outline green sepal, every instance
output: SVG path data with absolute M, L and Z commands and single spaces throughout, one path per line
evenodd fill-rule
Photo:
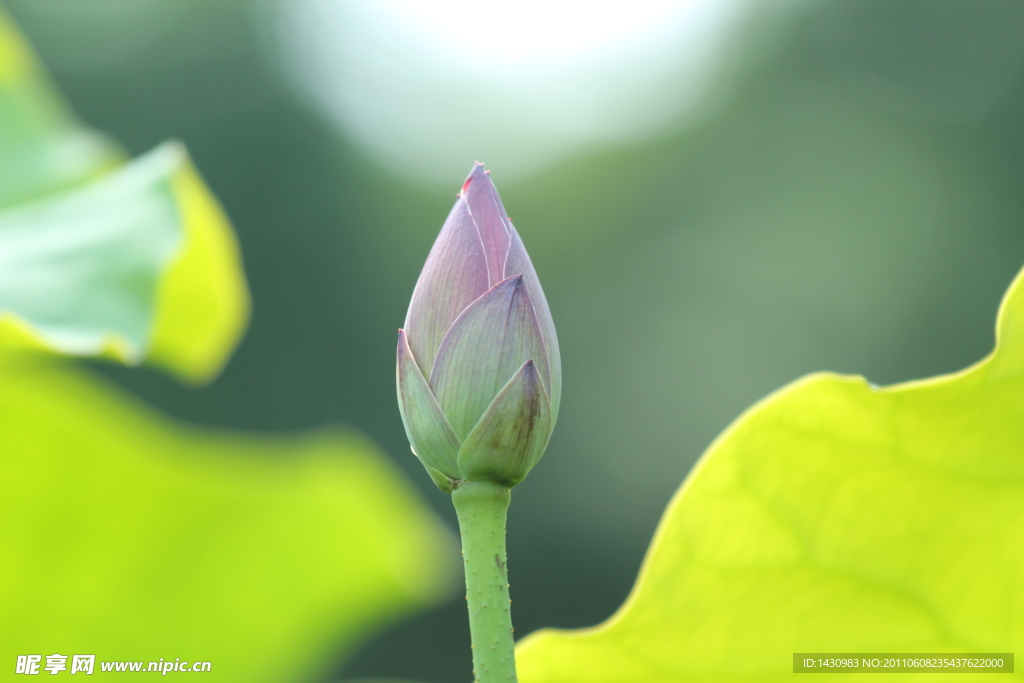
M 450 494 L 463 482 L 458 479 L 454 479 L 450 478 L 443 473 L 427 465 L 420 459 L 421 463 L 436 486 L 443 492 Z M 415 456 L 415 451 L 413 451 Z
M 427 468 L 438 472 L 447 479 L 458 479 L 457 455 L 461 444 L 431 391 L 410 350 L 404 330 L 399 330 L 397 353 L 397 385 L 400 411 L 409 441 L 415 454 Z M 445 491 L 445 486 L 437 485 Z
M 540 459 L 547 445 L 552 429 L 550 402 L 534 362 L 529 359 L 498 394 L 464 442 L 458 454 L 458 468 L 466 480 L 491 480 L 512 487 L 520 482 Z

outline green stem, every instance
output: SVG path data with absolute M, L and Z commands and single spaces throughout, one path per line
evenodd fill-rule
M 471 481 L 463 484 L 452 493 L 461 531 L 467 590 L 475 681 L 479 683 L 513 683 L 517 681 L 513 648 L 514 644 L 507 576 L 505 535 L 507 511 L 510 503 L 510 489 L 505 485 L 489 481 Z

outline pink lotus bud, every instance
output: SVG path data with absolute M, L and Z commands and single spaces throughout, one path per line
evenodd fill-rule
M 522 480 L 544 452 L 557 415 L 561 386 L 561 370 L 556 334 L 544 294 L 528 256 L 487 173 L 478 162 L 470 174 L 429 255 L 412 297 L 404 329 L 399 331 L 397 379 L 400 409 L 412 448 L 440 488 L 449 492 L 466 480 L 491 480 L 513 486 Z

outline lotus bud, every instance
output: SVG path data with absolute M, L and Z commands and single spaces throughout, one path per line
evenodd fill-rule
M 544 453 L 557 415 L 561 388 L 561 368 L 555 329 L 541 286 L 520 238 L 509 219 L 487 171 L 478 162 L 469 175 L 427 259 L 412 296 L 404 327 L 398 332 L 397 373 L 399 405 L 411 447 L 440 489 L 450 492 L 466 481 L 490 480 L 512 487 L 522 480 Z

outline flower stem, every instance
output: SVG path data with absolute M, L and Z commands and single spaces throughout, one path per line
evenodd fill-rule
M 513 683 L 517 681 L 514 656 L 514 645 L 506 564 L 506 520 L 510 499 L 510 489 L 505 485 L 489 481 L 470 481 L 463 484 L 452 493 L 461 531 L 466 581 L 475 681 L 479 683 Z

